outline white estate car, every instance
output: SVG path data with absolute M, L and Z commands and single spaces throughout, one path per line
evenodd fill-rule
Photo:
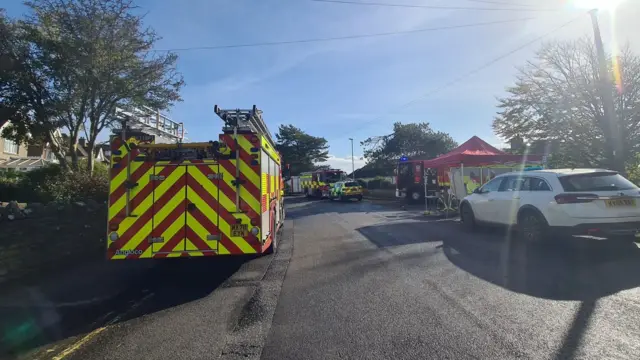
M 463 199 L 460 205 L 461 220 L 466 227 L 472 228 L 480 224 L 490 224 L 515 226 L 525 240 L 532 242 L 545 239 L 549 234 L 590 235 L 603 237 L 620 236 L 640 236 L 640 208 L 638 204 L 640 196 L 640 189 L 624 177 L 613 171 L 598 169 L 554 169 L 517 172 L 499 175 Z

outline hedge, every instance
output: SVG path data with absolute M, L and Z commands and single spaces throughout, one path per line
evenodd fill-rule
M 0 174 L 0 201 L 6 201 L 47 203 L 53 201 L 66 203 L 74 201 L 91 199 L 100 202 L 105 201 L 108 195 L 109 185 L 108 168 L 103 164 L 96 164 L 94 172 L 90 174 L 80 163 L 80 169 L 73 171 L 63 171 L 56 163 L 27 172 L 6 172 Z

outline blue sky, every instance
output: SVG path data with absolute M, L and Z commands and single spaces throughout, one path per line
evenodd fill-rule
M 361 152 L 359 142 L 367 137 L 389 133 L 394 121 L 412 122 L 427 121 L 437 130 L 449 132 L 460 144 L 475 134 L 493 144 L 502 143 L 492 132 L 491 122 L 496 110 L 496 99 L 513 81 L 516 68 L 530 58 L 538 44 L 513 54 L 478 73 L 439 91 L 434 90 L 578 16 L 578 12 L 562 0 L 501 0 L 518 4 L 533 4 L 539 8 L 560 7 L 565 11 L 555 12 L 476 11 L 366 6 L 296 0 L 140 0 L 136 3 L 148 14 L 146 20 L 164 39 L 157 44 L 157 49 L 169 49 L 293 40 L 403 31 L 427 28 L 529 18 L 535 19 L 482 27 L 415 33 L 362 39 L 229 49 L 179 51 L 179 70 L 184 74 L 186 85 L 182 93 L 184 101 L 176 105 L 170 112 L 172 118 L 185 123 L 190 140 L 210 140 L 217 136 L 221 123 L 213 113 L 213 104 L 229 108 L 248 108 L 255 104 L 264 111 L 264 118 L 273 132 L 281 124 L 293 124 L 313 135 L 325 137 L 330 143 L 331 164 L 346 170 L 351 168 L 349 136 L 356 139 L 355 153 L 358 159 Z M 619 43 L 631 42 L 633 47 L 640 50 L 640 40 L 632 38 L 640 13 L 640 1 L 628 0 L 619 9 L 613 22 L 610 15 L 601 14 L 604 41 L 610 45 L 613 33 Z M 509 7 L 471 2 L 467 0 L 378 0 L 385 3 L 479 7 Z M 588 16 L 584 15 L 580 20 L 546 38 L 575 38 L 592 32 Z M 4 0 L 3 5 L 13 17 L 25 12 L 20 0 Z M 364 163 L 357 159 L 357 167 Z

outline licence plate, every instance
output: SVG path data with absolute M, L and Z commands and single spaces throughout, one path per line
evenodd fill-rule
M 636 200 L 634 199 L 612 199 L 608 200 L 605 200 L 605 203 L 606 207 L 635 207 L 636 205 Z
M 248 232 L 248 224 L 232 224 L 231 227 L 231 236 L 234 237 L 243 237 L 247 236 Z

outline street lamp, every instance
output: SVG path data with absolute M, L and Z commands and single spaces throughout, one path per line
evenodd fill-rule
M 351 142 L 351 149 L 352 167 L 352 180 L 356 181 L 355 180 L 355 174 L 354 157 L 354 153 L 353 138 L 349 138 L 349 139 Z
M 600 10 L 612 12 L 625 0 L 574 0 L 575 6 L 589 9 L 591 19 L 594 33 L 594 39 L 597 53 L 599 69 L 599 91 L 603 101 L 603 105 L 604 117 L 608 124 L 609 136 L 611 143 L 611 151 L 613 163 L 613 170 L 619 171 L 624 173 L 624 167 L 623 151 L 620 131 L 616 117 L 613 97 L 611 89 L 611 84 L 612 78 L 609 72 L 599 25 L 598 20 L 598 13 Z

